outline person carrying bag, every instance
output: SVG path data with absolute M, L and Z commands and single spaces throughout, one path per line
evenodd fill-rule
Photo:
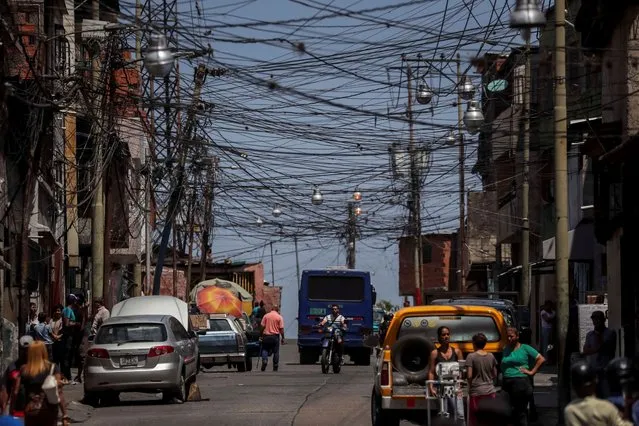
M 26 392 L 27 398 L 25 410 L 25 426 L 56 426 L 58 421 L 58 414 L 61 410 L 63 417 L 63 425 L 68 426 L 70 420 L 66 413 L 66 408 L 62 391 L 60 384 L 61 380 L 59 367 L 48 360 L 48 354 L 44 343 L 36 341 L 29 346 L 26 364 L 22 366 L 16 389 L 23 385 Z

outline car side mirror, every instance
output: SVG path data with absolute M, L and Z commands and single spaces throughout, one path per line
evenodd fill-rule
M 206 335 L 206 330 L 198 330 L 197 333 L 197 335 Z

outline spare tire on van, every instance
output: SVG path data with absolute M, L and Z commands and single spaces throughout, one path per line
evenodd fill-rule
M 394 368 L 404 376 L 409 383 L 422 383 L 426 380 L 428 373 L 430 355 L 434 347 L 433 343 L 424 337 L 419 335 L 406 335 L 396 341 L 391 350 L 391 361 Z

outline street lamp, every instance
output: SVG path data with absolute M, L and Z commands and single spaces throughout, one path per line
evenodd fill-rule
M 263 220 L 259 217 L 257 217 L 256 221 L 256 225 L 259 227 L 261 227 L 263 224 Z
M 477 134 L 480 130 L 484 122 L 484 117 L 482 112 L 478 105 L 478 101 L 469 101 L 467 109 L 463 117 L 463 121 L 465 126 L 467 130 L 470 134 Z
M 424 83 L 418 85 L 418 91 L 417 89 L 416 99 L 419 104 L 424 104 L 422 105 L 428 104 L 430 103 L 433 97 L 433 93 L 431 89 L 426 82 L 422 82 Z
M 354 199 L 352 200 L 358 202 L 362 200 L 362 193 L 358 190 L 356 190 L 353 194 L 352 198 Z
M 462 99 L 467 100 L 471 100 L 474 96 L 476 90 L 470 78 L 463 76 L 459 87 L 459 94 Z
M 510 28 L 522 30 L 529 30 L 542 27 L 546 25 L 546 19 L 544 14 L 541 10 L 537 1 L 538 0 L 517 0 L 515 8 L 512 12 L 510 18 Z
M 143 60 L 145 67 L 152 76 L 158 78 L 162 78 L 168 76 L 174 67 L 174 55 L 169 48 L 166 36 L 158 33 L 151 33 L 148 46 L 144 53 Z
M 451 146 L 454 145 L 457 141 L 457 139 L 453 131 L 451 129 L 447 134 L 445 139 L 447 144 Z
M 273 210 L 272 211 L 272 215 L 277 218 L 277 217 L 281 216 L 282 212 L 282 210 L 278 207 L 280 206 L 275 206 Z
M 315 187 L 313 190 L 312 199 L 312 201 L 311 199 L 313 205 L 321 205 L 323 202 L 323 197 L 318 187 Z

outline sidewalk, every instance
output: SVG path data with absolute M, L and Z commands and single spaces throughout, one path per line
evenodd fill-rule
M 530 422 L 531 425 L 548 426 L 553 426 L 558 424 L 558 410 L 557 405 L 558 401 L 557 388 L 558 383 L 557 378 L 556 367 L 552 366 L 542 367 L 541 371 L 535 376 L 535 401 L 537 408 L 538 418 L 536 422 Z
M 83 398 L 84 394 L 82 383 L 72 385 L 71 384 L 63 386 L 63 392 L 67 406 L 67 413 L 71 419 L 71 423 L 83 423 L 89 420 L 93 411 L 93 407 L 85 405 L 80 402 Z M 71 370 L 74 376 L 77 372 L 76 369 Z

